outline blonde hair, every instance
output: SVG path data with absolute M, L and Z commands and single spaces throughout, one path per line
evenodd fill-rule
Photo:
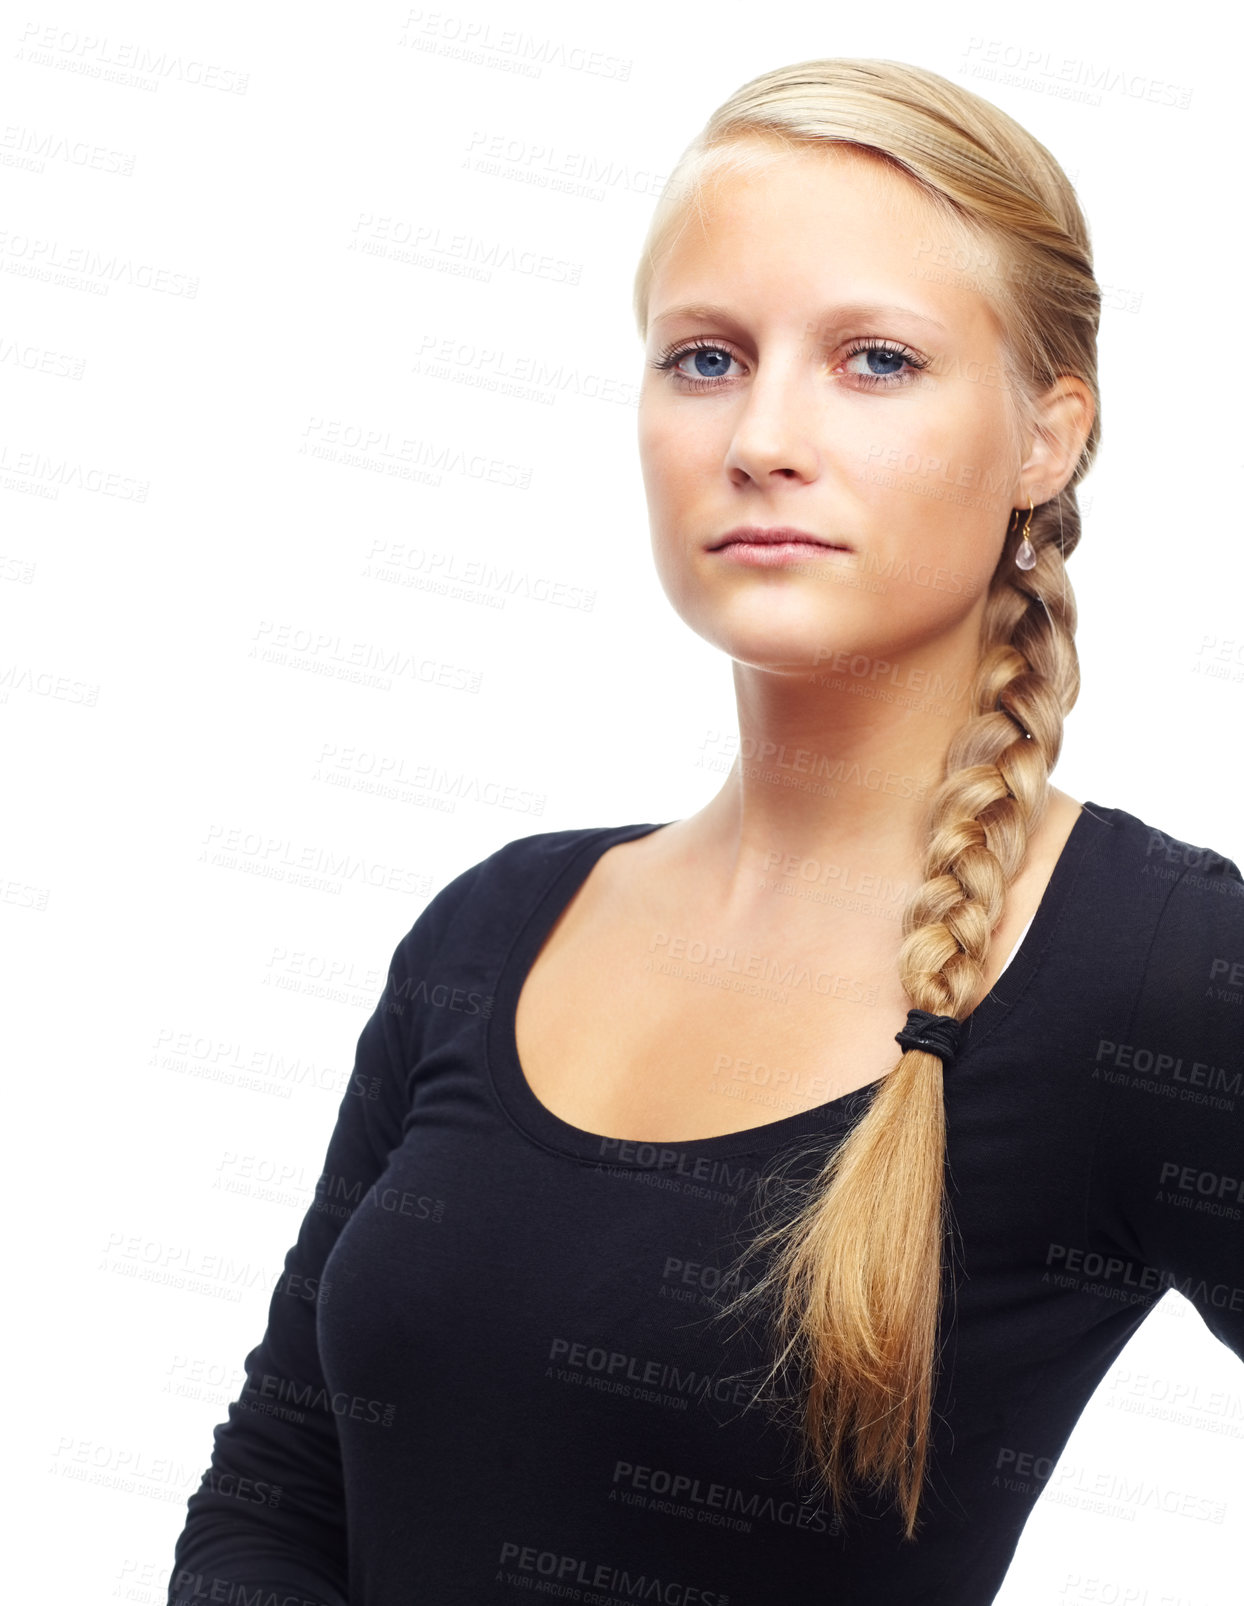
M 1091 429 L 1067 487 L 1034 509 L 1027 535 L 1036 551 L 1035 568 L 1015 568 L 1021 521 L 1008 531 L 987 599 L 969 717 L 949 744 L 944 778 L 929 796 L 922 881 L 904 911 L 899 976 L 913 1007 L 963 1019 L 981 988 L 992 933 L 1048 801 L 1050 776 L 1079 687 L 1075 602 L 1063 565 L 1081 536 L 1075 487 L 1091 466 L 1101 434 L 1095 347 L 1101 297 L 1093 272 L 1087 226 L 1067 177 L 1047 149 L 994 105 L 926 69 L 882 59 L 809 60 L 766 73 L 741 86 L 712 116 L 672 171 L 655 209 L 635 279 L 634 310 L 643 337 L 653 272 L 716 178 L 757 171 L 778 156 L 831 144 L 859 159 L 888 162 L 919 186 L 981 276 L 974 281 L 998 311 L 1015 418 L 1060 375 L 1075 375 L 1088 387 L 1095 408 Z M 773 1298 L 779 1367 L 799 1375 L 804 1457 L 840 1506 L 850 1506 L 852 1477 L 895 1487 L 906 1539 L 914 1538 L 928 1455 L 937 1355 L 943 1244 L 952 1220 L 944 1186 L 943 1061 L 929 1053 L 904 1050 L 792 1219 L 764 1230 L 754 1248 L 776 1250 L 770 1268 L 730 1309 Z

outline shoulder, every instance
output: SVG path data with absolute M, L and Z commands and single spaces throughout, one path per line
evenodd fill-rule
M 418 955 L 424 958 L 451 939 L 477 942 L 485 931 L 494 945 L 500 932 L 514 929 L 544 897 L 560 885 L 564 876 L 586 875 L 592 863 L 612 845 L 658 829 L 655 823 L 577 827 L 535 833 L 509 840 L 452 877 L 432 897 L 399 946 L 399 955 L 408 962 Z
M 1082 845 L 1089 874 L 1108 881 L 1117 898 L 1161 909 L 1177 894 L 1178 901 L 1217 900 L 1238 912 L 1244 907 L 1244 879 L 1236 862 L 1221 850 L 1192 842 L 1120 808 L 1085 802 L 1082 806 Z
M 1244 1019 L 1244 879 L 1236 862 L 1219 849 L 1189 841 L 1121 809 L 1084 804 L 1091 813 L 1088 852 L 1092 862 L 1086 889 L 1090 895 L 1110 902 L 1117 938 L 1105 958 L 1130 952 L 1138 959 L 1139 984 L 1134 1000 L 1130 1032 L 1196 1045 L 1202 1052 L 1238 1060 Z
M 495 897 L 523 889 L 535 894 L 554 884 L 576 866 L 582 866 L 584 876 L 591 864 L 613 845 L 657 830 L 654 822 L 619 825 L 587 826 L 535 833 L 510 840 L 457 876 L 438 896 Z
M 1240 1180 L 1244 1175 L 1244 884 L 1237 863 L 1218 849 L 1188 841 L 1120 810 L 1097 810 L 1103 819 L 1100 845 L 1129 902 L 1109 942 L 1102 940 L 1098 964 L 1114 968 L 1134 955 L 1138 962 L 1119 1010 L 1096 1008 L 1092 1020 L 1097 1043 L 1091 1069 L 1104 1094 L 1085 1220 L 1120 1269 L 1139 1261 L 1138 1286 L 1159 1291 L 1172 1285 L 1192 1301 L 1213 1333 L 1244 1359 L 1244 1290 L 1239 1285 Z

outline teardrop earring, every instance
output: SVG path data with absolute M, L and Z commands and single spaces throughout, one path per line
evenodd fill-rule
M 1024 571 L 1028 571 L 1035 567 L 1037 560 L 1037 555 L 1028 535 L 1033 509 L 1031 494 L 1027 520 L 1023 528 L 1022 539 L 1015 555 L 1015 563 L 1017 568 Z

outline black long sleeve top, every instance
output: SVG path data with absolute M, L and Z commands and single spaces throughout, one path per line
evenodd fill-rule
M 479 1606 L 539 1595 L 602 1606 L 987 1605 L 999 1588 L 1030 1512 L 1093 1389 L 1165 1290 L 1178 1288 L 1221 1341 L 1244 1359 L 1244 888 L 1235 863 L 1155 829 L 1122 810 L 1085 803 L 1014 959 L 968 1021 L 944 1082 L 953 1254 L 948 1253 L 930 1465 L 915 1542 L 904 1541 L 894 1501 L 861 1491 L 855 1513 L 837 1512 L 797 1474 L 792 1421 L 754 1398 L 769 1353 L 760 1322 L 723 1322 L 722 1305 L 743 1286 L 758 1186 L 780 1168 L 791 1186 L 808 1179 L 865 1108 L 876 1083 L 807 1111 L 703 1141 L 657 1144 L 590 1135 L 551 1114 L 528 1087 L 516 1054 L 514 1014 L 522 983 L 553 924 L 604 850 L 658 828 L 651 824 L 545 832 L 510 842 L 447 883 L 397 945 L 385 989 L 362 1034 L 315 1194 L 271 1296 L 269 1316 L 176 1545 L 169 1606 Z M 1099 1495 L 1158 1509 L 1195 1497 L 1133 1484 Z M 727 959 L 731 986 L 755 985 L 748 967 Z

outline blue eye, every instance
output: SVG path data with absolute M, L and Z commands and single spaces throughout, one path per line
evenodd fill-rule
M 650 363 L 654 369 L 670 372 L 685 389 L 706 390 L 719 388 L 729 377 L 729 364 L 737 360 L 727 348 L 706 339 L 672 345 Z M 847 364 L 862 356 L 867 365 L 866 370 L 846 369 L 859 388 L 896 388 L 911 381 L 928 363 L 905 348 L 877 339 L 860 339 L 851 345 L 842 361 Z M 681 365 L 687 357 L 693 360 L 695 373 L 684 372 Z
M 732 359 L 730 354 L 719 348 L 695 348 L 692 354 L 692 359 L 697 371 L 695 377 L 714 378 L 723 377 Z
M 892 377 L 901 372 L 905 359 L 902 354 L 883 347 L 865 347 L 861 351 L 851 354 L 852 357 L 859 355 L 865 358 L 868 365 L 867 371 L 859 377 Z M 893 364 L 893 367 L 877 367 L 878 360 L 883 364 Z
M 668 348 L 651 366 L 662 371 L 673 370 L 680 379 L 688 383 L 694 388 L 705 386 L 712 388 L 713 381 L 726 377 L 730 363 L 735 360 L 726 348 L 704 341 Z M 687 356 L 693 357 L 696 369 L 696 374 L 685 374 L 678 365 Z
M 852 342 L 843 360 L 848 365 L 857 358 L 863 358 L 866 365 L 864 369 L 847 369 L 851 376 L 864 388 L 897 388 L 912 381 L 927 365 L 927 361 L 904 347 L 885 341 L 869 338 Z

